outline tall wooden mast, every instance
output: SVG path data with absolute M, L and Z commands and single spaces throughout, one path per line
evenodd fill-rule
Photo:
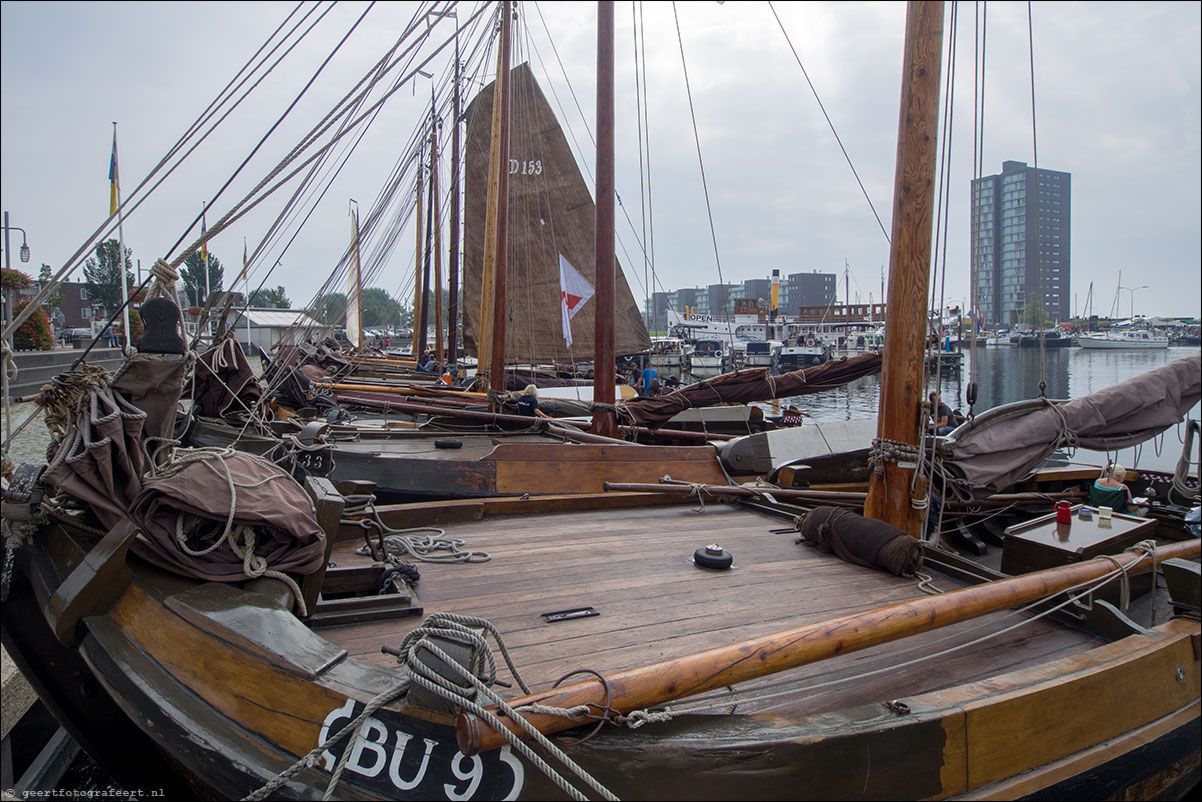
M 454 72 L 452 133 L 450 237 L 448 276 L 448 342 L 447 359 L 449 363 L 456 363 L 458 359 L 459 281 L 459 251 L 460 247 L 459 234 L 460 211 L 459 188 L 460 156 L 460 66 L 458 22 L 456 17 L 455 65 Z
M 508 251 L 509 143 L 510 109 L 510 50 L 511 0 L 502 0 L 500 63 L 497 80 L 500 90 L 498 99 L 500 107 L 497 149 L 497 214 L 495 236 L 495 265 L 493 277 L 493 316 L 492 347 L 490 363 L 490 388 L 497 393 L 505 392 L 504 367 L 507 329 L 506 306 Z
M 897 442 L 918 447 L 925 430 L 922 395 L 927 324 L 927 290 L 929 283 L 935 179 L 944 4 L 940 2 L 912 2 L 908 4 L 895 181 L 886 328 L 878 427 L 878 443 Z M 865 506 L 865 516 L 886 521 L 919 537 L 925 514 L 911 504 L 912 494 L 920 499 L 925 509 L 926 487 L 911 488 L 914 469 L 901 467 L 897 462 L 879 462 L 871 478 Z
M 428 348 L 427 331 L 429 324 L 429 289 L 433 243 L 433 231 L 437 223 L 434 213 L 434 199 L 436 188 L 434 173 L 436 166 L 434 162 L 433 149 L 435 144 L 434 131 L 436 124 L 436 105 L 434 89 L 431 89 L 431 147 L 432 151 L 429 165 L 431 172 L 427 201 L 427 222 L 425 234 L 424 264 L 420 274 L 420 298 L 422 326 L 419 339 L 415 331 L 415 341 L 414 355 L 420 358 Z
M 438 186 L 438 137 L 437 133 L 441 120 L 436 116 L 432 122 L 431 139 L 431 188 L 432 208 L 431 224 L 433 231 L 433 293 L 435 328 L 435 358 L 442 363 L 445 359 L 443 322 L 441 242 L 441 213 Z
M 612 410 L 615 398 L 614 302 L 615 240 L 614 153 L 615 132 L 614 123 L 614 12 L 612 0 L 602 0 L 598 5 L 597 84 L 596 115 L 597 123 L 595 265 L 594 402 L 600 406 L 594 410 L 591 432 L 611 437 L 617 437 L 616 417 Z
M 413 315 L 413 332 L 411 350 L 414 359 L 420 359 L 422 354 L 421 349 L 424 342 L 425 323 L 423 316 L 422 268 L 423 264 L 423 219 L 422 212 L 423 190 L 423 180 L 420 147 L 418 153 L 417 179 L 415 209 L 416 220 L 415 255 L 415 281 Z

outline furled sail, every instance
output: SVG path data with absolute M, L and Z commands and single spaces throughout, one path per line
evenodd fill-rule
M 513 363 L 588 361 L 593 359 L 595 304 L 584 304 L 569 322 L 575 335 L 570 349 L 564 344 L 560 256 L 576 268 L 589 284 L 595 286 L 595 204 L 561 128 L 527 64 L 511 70 L 510 165 L 508 216 L 508 253 L 506 361 Z M 493 91 L 491 83 L 473 99 L 466 112 L 465 179 L 464 347 L 468 354 L 476 354 L 480 327 L 480 308 Z M 614 331 L 616 355 L 635 353 L 650 348 L 650 339 L 638 307 L 619 266 L 615 275 Z
M 655 429 L 686 409 L 727 404 L 746 403 L 799 396 L 835 389 L 857 379 L 880 372 L 882 356 L 879 352 L 871 352 L 773 376 L 764 368 L 753 368 L 719 376 L 663 395 L 638 398 L 625 402 L 623 406 L 638 425 Z
M 987 411 L 949 436 L 949 443 L 942 449 L 944 469 L 951 478 L 948 489 L 964 499 L 979 499 L 1006 489 L 1041 465 L 1059 447 L 1069 446 L 1109 452 L 1144 442 L 1180 422 L 1202 396 L 1202 356 L 1192 355 L 1082 398 L 1064 402 L 1042 401 L 1023 402 Z

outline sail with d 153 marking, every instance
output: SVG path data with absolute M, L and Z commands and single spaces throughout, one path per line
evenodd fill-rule
M 595 204 L 561 128 L 527 63 L 511 70 L 510 157 L 509 169 L 507 318 L 505 352 L 510 363 L 589 361 L 593 359 L 595 304 L 582 304 L 570 322 L 577 336 L 569 346 L 564 341 L 560 258 L 569 262 L 590 286 L 595 285 Z M 493 91 L 490 83 L 473 100 L 466 111 L 465 186 L 464 344 L 467 352 L 475 355 L 480 331 L 480 310 Z M 650 348 L 650 338 L 636 302 L 618 264 L 615 278 L 614 333 L 616 355 L 634 353 Z

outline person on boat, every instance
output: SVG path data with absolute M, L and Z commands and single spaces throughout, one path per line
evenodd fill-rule
M 533 384 L 527 385 L 517 403 L 518 413 L 525 416 L 548 418 L 549 416 L 542 412 L 539 408 L 537 394 L 537 387 Z
M 1099 477 L 1090 488 L 1089 495 L 1089 502 L 1091 506 L 1097 507 L 1104 506 L 1111 507 L 1114 512 L 1127 513 L 1130 507 L 1139 507 L 1141 512 L 1146 505 L 1134 503 L 1130 488 L 1124 484 L 1126 473 L 1125 467 L 1116 463 L 1111 465 L 1104 469 Z
M 929 395 L 930 407 L 933 420 L 931 428 L 936 436 L 945 436 L 955 428 L 954 416 L 951 409 L 942 402 L 940 394 L 936 391 L 931 391 Z
M 636 387 L 640 396 L 650 396 L 654 394 L 651 389 L 652 382 L 657 379 L 657 370 L 649 366 L 644 368 L 638 381 Z
M 433 351 L 427 350 L 424 354 L 418 365 L 418 371 L 423 372 L 433 372 L 436 368 L 436 362 L 434 358 Z

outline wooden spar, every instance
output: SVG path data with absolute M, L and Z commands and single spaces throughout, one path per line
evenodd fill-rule
M 502 64 L 505 54 L 503 47 L 498 49 L 497 60 L 497 77 L 494 84 L 491 125 L 490 152 L 485 221 L 484 244 L 481 285 L 480 330 L 477 339 L 477 375 L 485 379 L 489 377 L 493 339 L 493 319 L 494 307 L 493 296 L 495 288 L 494 276 L 497 256 L 496 243 L 496 230 L 500 204 L 499 192 L 501 171 L 508 166 L 501 167 L 499 154 L 500 144 L 502 91 L 508 73 L 502 71 Z
M 415 273 L 415 288 L 414 293 L 412 353 L 415 358 L 421 355 L 419 340 L 419 331 L 424 333 L 425 323 L 422 317 L 422 249 L 423 239 L 422 234 L 423 222 L 422 215 L 423 183 L 420 153 L 419 148 L 419 158 L 415 208 L 416 220 Z
M 1043 599 L 1114 572 L 1118 563 L 1132 575 L 1151 571 L 1153 562 L 1144 553 L 1130 552 L 1044 570 L 839 617 L 697 653 L 609 674 L 603 684 L 590 680 L 507 701 L 514 709 L 534 703 L 567 708 L 588 704 L 601 711 L 607 702 L 614 713 L 627 713 L 911 636 Z M 460 713 L 457 722 L 458 747 L 466 756 L 505 745 L 505 737 L 474 714 Z M 1196 559 L 1202 551 L 1202 541 L 1193 539 L 1156 548 L 1156 564 L 1173 558 Z M 544 734 L 592 723 L 553 715 L 525 714 L 526 721 Z M 501 719 L 515 733 L 521 729 L 508 718 Z
M 458 25 L 456 20 L 455 58 L 453 99 L 451 181 L 450 242 L 448 280 L 448 342 L 447 359 L 449 363 L 454 364 L 458 362 L 459 278 L 459 226 L 460 210 L 459 187 L 460 157 L 460 67 Z
M 722 495 L 745 497 L 767 497 L 793 499 L 808 499 L 818 501 L 863 503 L 866 497 L 865 492 L 782 488 L 768 486 L 716 485 L 696 485 L 692 483 L 638 483 L 604 482 L 603 489 L 608 492 L 643 492 L 688 494 L 700 492 L 717 496 Z M 1082 492 L 1075 490 L 1058 492 L 1034 493 L 995 494 L 979 501 L 965 502 L 950 498 L 944 502 L 945 509 L 984 506 L 1005 506 L 1024 503 L 1047 504 L 1055 500 L 1081 498 Z
M 382 384 L 341 383 L 337 382 L 314 382 L 313 387 L 319 389 L 397 394 L 398 395 L 444 395 L 445 386 L 435 385 L 434 389 L 415 385 L 401 386 Z M 455 397 L 464 397 L 479 400 L 487 400 L 487 393 L 473 392 L 454 390 Z
M 597 121 L 595 264 L 594 401 L 598 404 L 593 414 L 592 433 L 608 437 L 617 437 L 617 424 L 613 406 L 615 399 L 614 306 L 615 237 L 614 166 L 614 12 L 612 0 L 602 0 L 598 4 L 597 69 L 596 117 Z
M 943 2 L 910 2 L 908 6 L 896 167 L 887 313 L 877 440 L 919 445 L 925 427 L 922 415 L 927 296 L 935 189 L 935 172 L 942 44 Z M 872 473 L 864 515 L 887 522 L 915 536 L 920 536 L 925 514 L 910 503 L 913 468 L 901 468 L 898 463 L 886 462 L 882 473 Z M 925 484 L 915 490 L 925 502 Z
M 414 356 L 419 358 L 428 348 L 427 330 L 429 323 L 429 286 L 431 271 L 432 245 L 432 233 L 437 224 L 433 210 L 435 186 L 435 180 L 433 176 L 434 166 L 432 153 L 430 162 L 431 178 L 429 183 L 427 203 L 427 221 L 424 246 L 424 262 L 421 274 L 420 301 L 422 310 L 420 336 L 417 330 L 414 334 Z M 435 125 L 435 96 L 433 86 L 431 92 L 431 146 L 433 150 L 433 129 Z
M 438 189 L 437 134 L 440 120 L 436 117 L 432 124 L 431 139 L 431 193 L 433 208 L 431 223 L 434 234 L 433 256 L 434 266 L 433 282 L 434 288 L 433 294 L 435 325 L 435 357 L 441 363 L 445 361 L 442 302 L 441 223 L 441 213 Z
M 510 100 L 510 0 L 503 0 L 501 27 L 501 64 L 496 78 L 500 88 L 500 122 L 497 152 L 497 186 L 496 253 L 493 280 L 493 317 L 492 346 L 490 364 L 490 386 L 495 393 L 505 392 L 505 379 L 504 372 L 507 329 L 506 308 L 508 249 Z

